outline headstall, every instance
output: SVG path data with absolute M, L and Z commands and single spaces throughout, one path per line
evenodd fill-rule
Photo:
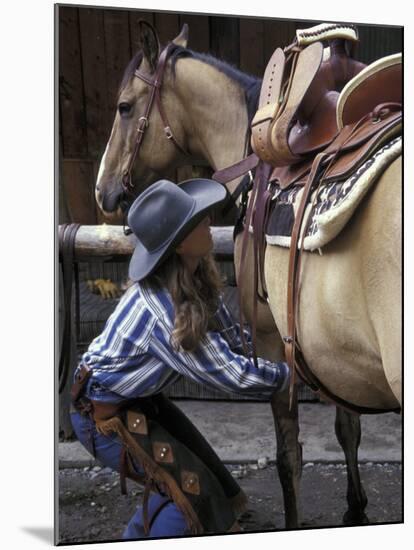
M 175 44 L 171 42 L 161 51 L 154 74 L 150 77 L 137 70 L 133 74 L 150 86 L 150 95 L 143 115 L 139 118 L 136 133 L 136 139 L 134 149 L 130 158 L 127 166 L 122 175 L 122 184 L 126 192 L 131 194 L 135 186 L 132 182 L 131 176 L 132 168 L 142 143 L 145 132 L 149 125 L 149 118 L 155 101 L 164 126 L 164 131 L 166 138 L 172 142 L 184 155 L 189 156 L 189 154 L 178 142 L 174 136 L 165 113 L 162 103 L 160 92 L 165 70 L 167 60 Z

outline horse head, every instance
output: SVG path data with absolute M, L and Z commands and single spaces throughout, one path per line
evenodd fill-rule
M 95 189 L 96 202 L 105 214 L 113 213 L 129 203 L 143 190 L 182 162 L 185 157 L 185 134 L 182 125 L 183 113 L 178 113 L 181 103 L 175 98 L 174 77 L 169 68 L 171 62 L 168 58 L 169 51 L 175 46 L 187 47 L 188 37 L 188 25 L 184 25 L 179 35 L 167 46 L 169 50 L 161 49 L 157 32 L 148 22 L 140 21 L 140 49 L 128 65 L 123 78 L 118 96 L 117 109 L 110 137 L 101 161 Z M 162 100 L 160 91 L 162 81 Z

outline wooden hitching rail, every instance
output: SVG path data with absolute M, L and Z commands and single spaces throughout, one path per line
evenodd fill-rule
M 126 236 L 122 226 L 101 224 L 103 225 L 81 225 L 76 234 L 74 250 L 74 261 L 93 257 L 95 258 L 113 256 L 128 256 L 132 254 L 136 242 L 136 238 L 133 234 Z M 223 227 L 211 227 L 214 245 L 213 253 L 220 258 L 232 258 L 234 249 L 233 242 L 233 226 L 227 226 Z

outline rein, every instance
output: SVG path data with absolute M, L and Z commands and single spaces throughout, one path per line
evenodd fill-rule
M 73 359 L 72 354 L 72 304 L 73 300 L 72 297 L 73 277 L 75 280 L 76 300 L 75 304 L 76 308 L 75 315 L 76 323 L 76 327 L 80 327 L 79 283 L 79 276 L 78 265 L 75 261 L 75 241 L 77 232 L 80 226 L 78 222 L 59 226 L 59 258 L 62 268 L 62 280 L 64 292 L 63 298 L 64 306 L 64 319 L 62 329 L 62 341 L 59 360 L 59 395 L 64 391 L 70 371 L 71 363 Z
M 164 131 L 166 138 L 172 142 L 183 155 L 187 156 L 191 155 L 182 147 L 174 136 L 170 125 L 166 116 L 164 108 L 162 104 L 160 92 L 164 76 L 167 60 L 173 49 L 176 45 L 171 41 L 162 51 L 159 57 L 154 74 L 151 78 L 136 69 L 133 75 L 140 79 L 151 87 L 150 95 L 145 110 L 144 115 L 139 118 L 136 133 L 137 134 L 134 148 L 126 169 L 124 170 L 122 178 L 122 184 L 126 192 L 131 194 L 135 186 L 132 182 L 131 175 L 133 166 L 142 144 L 145 132 L 149 125 L 149 118 L 155 102 L 164 127 Z

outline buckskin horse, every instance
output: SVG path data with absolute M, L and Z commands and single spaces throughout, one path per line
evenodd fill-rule
M 399 157 L 387 168 L 341 233 L 323 248 L 322 254 L 303 252 L 297 329 L 303 354 L 320 381 L 340 398 L 360 406 L 384 411 L 400 408 L 401 262 L 400 254 L 401 224 L 401 162 Z M 175 39 L 162 49 L 156 32 L 151 25 L 141 21 L 141 48 L 126 68 L 120 88 L 115 119 L 98 174 L 95 193 L 98 205 L 106 214 L 120 211 L 145 188 L 178 166 L 203 164 L 219 171 L 237 162 L 247 154 L 250 137 L 250 124 L 258 105 L 261 81 L 240 71 L 208 54 L 195 53 L 187 48 L 188 29 L 186 25 Z M 245 318 L 251 323 L 257 307 L 257 350 L 259 355 L 275 360 L 285 357 L 282 337 L 287 331 L 286 301 L 289 251 L 277 246 L 266 246 L 264 270 L 269 304 L 261 301 L 254 306 L 254 288 L 249 282 L 254 276 L 253 238 L 248 236 L 243 270 L 242 301 Z M 277 465 L 284 498 L 286 528 L 294 528 L 299 526 L 299 485 L 302 463 L 302 452 L 298 437 L 298 409 L 295 394 L 292 403 L 287 392 L 271 402 L 277 440 Z M 361 432 L 359 415 L 337 405 L 335 431 L 346 458 L 348 479 L 346 523 L 366 523 L 365 509 L 368 500 L 360 481 L 357 456 Z M 242 234 L 235 240 L 235 267 L 238 281 L 242 250 Z M 241 180 L 240 175 L 227 186 L 232 193 Z M 392 204 L 388 199 L 391 193 L 394 198 Z

